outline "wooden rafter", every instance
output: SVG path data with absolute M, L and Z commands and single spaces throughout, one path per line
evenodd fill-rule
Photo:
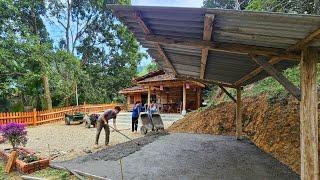
M 236 104 L 237 100 L 224 88 L 224 87 L 220 85 L 219 86 L 223 92 L 227 94 L 229 97 L 229 99 L 230 97 L 232 101 L 233 100 Z
M 224 86 L 224 87 L 235 88 L 235 86 L 231 84 L 227 83 L 219 82 L 221 81 L 210 80 L 197 78 L 185 76 L 186 75 L 179 75 L 176 77 L 182 80 L 189 81 L 197 81 L 203 84 L 214 84 Z
M 287 53 L 285 50 L 276 48 L 263 47 L 251 45 L 238 44 L 234 43 L 219 43 L 207 41 L 191 39 L 183 38 L 171 38 L 158 35 L 154 35 L 150 34 L 145 36 L 145 40 L 155 43 L 164 44 L 168 44 L 176 46 L 186 46 L 199 48 L 203 49 L 204 48 L 208 48 L 209 50 L 213 50 L 229 52 L 235 53 L 246 54 L 253 54 L 267 56 L 271 57 L 274 56 L 282 56 L 283 59 L 290 60 L 295 60 L 299 61 L 301 57 L 297 54 L 293 53 Z
M 214 19 L 215 15 L 211 14 L 206 14 L 204 20 L 203 38 L 204 41 L 211 41 L 213 26 Z M 203 47 L 201 56 L 200 71 L 200 79 L 202 79 L 204 78 L 206 66 L 208 54 L 209 49 L 208 48 L 204 48 Z
M 162 58 L 165 62 L 168 68 L 170 68 L 173 72 L 174 75 L 177 75 L 177 71 L 175 69 L 173 65 L 166 55 L 163 49 L 159 43 L 154 43 L 155 47 L 156 45 L 157 50 Z M 152 32 L 148 27 L 143 20 L 140 12 L 134 12 L 133 15 L 134 19 L 138 22 L 139 25 L 142 29 L 145 35 L 153 34 L 152 33 Z
M 289 81 L 282 73 L 278 71 L 270 64 L 268 62 L 264 63 L 260 61 L 253 56 L 251 56 L 252 60 L 259 65 L 270 75 L 275 79 L 281 84 L 282 84 L 287 91 L 299 100 L 301 99 L 301 93 L 299 88 L 298 88 Z
M 306 46 L 311 43 L 314 39 L 320 38 L 320 28 L 307 35 L 304 39 L 303 39 L 298 42 L 294 45 L 288 48 L 287 51 L 288 52 L 294 51 L 301 50 Z M 246 75 L 236 82 L 235 83 L 236 86 L 240 85 L 244 82 L 250 79 L 259 74 L 259 73 L 263 71 L 263 67 L 259 67 L 257 68 L 248 74 Z M 268 63 L 272 65 L 277 63 L 283 60 L 286 60 L 279 58 L 282 56 L 275 56 L 270 59 Z M 298 60 L 300 60 L 299 58 Z
M 314 31 L 298 42 L 293 46 L 287 49 L 287 51 L 299 51 L 301 50 L 308 45 L 313 42 L 313 40 L 319 37 L 320 37 L 320 28 L 318 28 L 318 29 Z
M 162 47 L 160 46 L 162 45 L 156 44 L 155 45 L 160 55 L 167 65 L 173 72 L 176 76 L 177 74 L 177 73 L 173 65 L 166 55 Z
M 241 79 L 234 83 L 235 86 L 239 86 L 240 85 L 244 82 L 254 77 L 260 73 L 260 72 L 264 70 L 263 69 L 260 65 L 259 67 L 255 69 L 248 74 L 242 77 Z M 278 57 L 273 57 L 267 62 L 271 65 L 275 64 L 281 61 L 282 60 Z

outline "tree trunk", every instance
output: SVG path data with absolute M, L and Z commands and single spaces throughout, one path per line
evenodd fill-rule
M 320 13 L 320 6 L 319 8 L 320 4 L 320 1 L 318 0 L 314 0 L 314 10 L 315 14 L 319 15 Z
M 71 12 L 71 8 L 72 0 L 69 1 L 69 0 L 66 2 L 68 3 L 67 10 L 67 20 L 66 31 L 65 35 L 66 33 L 66 48 L 69 53 L 70 51 L 70 43 L 69 34 L 70 28 Z
M 43 82 L 44 86 L 45 96 L 47 104 L 47 109 L 50 110 L 52 109 L 52 104 L 51 95 L 49 87 L 49 83 L 47 75 L 44 75 L 43 78 Z

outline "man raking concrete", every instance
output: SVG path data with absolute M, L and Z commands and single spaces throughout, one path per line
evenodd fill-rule
M 121 108 L 118 106 L 117 106 L 113 109 L 107 109 L 104 113 L 100 115 L 97 121 L 97 130 L 95 142 L 95 147 L 98 148 L 99 146 L 98 147 L 99 138 L 102 128 L 105 130 L 105 145 L 107 146 L 109 143 L 110 129 L 108 124 L 108 120 L 113 119 L 113 125 L 114 129 L 118 129 L 116 127 L 116 118 L 117 114 L 121 111 Z

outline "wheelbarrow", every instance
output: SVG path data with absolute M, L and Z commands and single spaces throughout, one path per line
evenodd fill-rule
M 164 125 L 162 120 L 160 114 L 156 113 L 151 115 L 153 116 L 151 117 L 149 117 L 148 113 L 141 113 L 140 115 L 142 123 L 142 125 L 140 129 L 141 134 L 145 135 L 149 131 L 155 131 L 164 130 Z
M 99 117 L 99 114 L 86 114 L 84 117 L 85 126 L 86 128 L 90 128 L 92 124 L 93 127 L 96 127 L 96 124 Z
M 65 123 L 66 125 L 70 125 L 72 121 L 73 122 L 79 122 L 81 125 L 84 121 L 84 114 L 80 112 L 77 112 L 73 114 L 65 114 Z

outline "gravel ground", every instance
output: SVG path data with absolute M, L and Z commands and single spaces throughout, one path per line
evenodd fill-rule
M 121 173 L 125 179 L 183 179 L 251 179 L 289 179 L 287 180 L 299 179 L 299 176 L 295 173 L 268 154 L 263 152 L 249 141 L 237 141 L 234 137 L 228 136 L 220 136 L 197 134 L 176 133 L 165 136 L 154 138 L 155 141 L 146 145 L 139 150 L 132 153 L 125 153 L 129 155 L 122 158 L 122 174 L 121 169 L 120 161 L 116 159 L 123 156 L 123 153 L 127 147 L 131 149 L 133 144 L 121 145 L 121 148 L 115 148 L 115 151 L 103 151 L 92 154 L 85 158 L 81 158 L 71 161 L 62 162 L 57 164 L 68 168 L 82 171 L 101 176 L 113 179 L 121 179 Z M 105 158 L 104 153 L 111 153 L 113 158 Z M 144 137 L 141 139 L 148 139 L 151 137 Z
M 98 149 L 94 149 L 94 144 L 96 129 L 92 128 L 88 129 L 84 127 L 84 124 L 76 124 L 67 126 L 61 120 L 61 122 L 46 124 L 34 127 L 27 128 L 28 134 L 28 143 L 26 147 L 34 150 L 41 155 L 48 158 L 49 152 L 49 146 L 50 148 L 50 154 L 54 161 L 64 161 L 93 152 L 106 148 L 102 146 Z M 131 125 L 130 120 L 127 119 L 131 117 L 122 116 L 117 122 L 117 128 L 121 130 L 121 132 L 133 139 L 138 138 L 143 136 L 139 133 L 131 133 Z M 129 141 L 125 137 L 116 132 L 111 132 L 109 145 L 111 146 Z M 104 131 L 103 129 L 100 135 L 99 144 L 103 144 L 105 137 Z M 165 127 L 171 126 L 172 122 L 164 121 Z M 0 148 L 5 148 L 9 147 L 8 144 L 0 144 Z

